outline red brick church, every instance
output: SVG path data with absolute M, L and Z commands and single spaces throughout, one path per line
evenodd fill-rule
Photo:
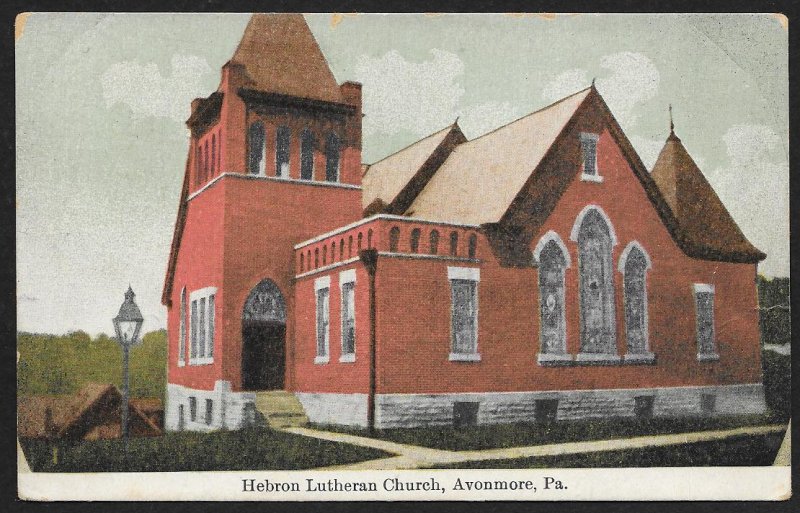
M 760 412 L 765 409 L 762 387 L 756 281 L 757 263 L 766 256 L 749 243 L 672 130 L 652 171 L 648 172 L 594 85 L 470 141 L 455 123 L 371 165 L 362 165 L 361 84 L 337 83 L 302 15 L 253 15 L 232 58 L 223 66 L 218 91 L 193 102 L 187 123 L 191 137 L 162 300 L 168 309 L 169 361 L 165 428 L 194 430 L 235 429 L 265 419 L 273 425 L 305 422 L 384 428 L 444 424 L 477 424 L 613 416 L 666 416 Z

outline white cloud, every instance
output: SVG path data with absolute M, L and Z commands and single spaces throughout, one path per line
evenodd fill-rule
M 600 59 L 600 67 L 611 73 L 597 78 L 596 86 L 608 104 L 614 115 L 625 128 L 634 125 L 638 118 L 636 108 L 639 104 L 651 99 L 657 94 L 660 77 L 658 70 L 650 59 L 643 54 L 625 51 L 604 56 Z M 588 86 L 590 82 L 588 71 L 584 69 L 571 69 L 561 73 L 543 87 L 542 96 L 545 100 L 552 102 Z
M 760 265 L 759 270 L 776 276 L 788 276 L 789 270 L 789 173 L 788 162 L 782 158 L 777 161 L 770 153 L 781 144 L 780 136 L 770 127 L 762 125 L 737 125 L 730 128 L 723 137 L 730 160 L 726 166 L 719 167 L 708 175 L 709 180 L 726 206 L 745 234 L 755 245 L 763 250 L 769 248 L 768 259 Z
M 379 57 L 362 56 L 358 58 L 355 70 L 356 78 L 363 83 L 363 102 L 365 115 L 363 129 L 365 135 L 390 135 L 406 130 L 420 136 L 424 136 L 444 127 L 459 117 L 459 123 L 469 137 L 480 135 L 520 116 L 519 111 L 509 103 L 493 101 L 465 106 L 461 105 L 465 90 L 459 81 L 464 73 L 464 64 L 458 56 L 452 53 L 432 48 L 430 58 L 421 62 L 410 62 L 394 50 Z
M 119 103 L 127 105 L 137 117 L 167 117 L 176 121 L 182 121 L 188 117 L 188 105 L 193 98 L 203 95 L 205 89 L 203 77 L 212 71 L 205 58 L 189 55 L 173 55 L 171 62 L 171 71 L 169 76 L 163 76 L 155 63 L 140 64 L 134 61 L 125 61 L 114 64 L 102 74 L 101 81 L 106 107 L 110 108 Z
M 665 141 L 654 140 L 639 136 L 630 136 L 629 139 L 639 155 L 648 171 L 652 171 L 654 165 L 660 152 L 664 145 Z

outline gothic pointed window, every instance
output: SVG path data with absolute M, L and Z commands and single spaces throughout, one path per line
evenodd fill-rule
M 337 135 L 333 133 L 330 133 L 327 138 L 326 145 L 326 181 L 331 182 L 339 182 L 339 177 L 340 143 Z
M 314 136 L 312 132 L 306 129 L 301 134 L 301 179 L 306 180 L 313 180 L 314 176 Z
M 248 132 L 248 172 L 253 175 L 264 175 L 265 163 L 264 155 L 265 143 L 265 132 L 263 123 L 256 121 L 250 125 Z
M 471 234 L 468 240 L 468 258 L 475 258 L 477 249 L 477 234 Z
M 439 232 L 436 230 L 432 230 L 430 233 L 430 254 L 434 255 L 438 254 Z
M 453 256 L 457 256 L 458 242 L 458 232 L 454 231 L 450 233 L 450 255 Z
M 557 242 L 551 239 L 545 245 L 538 256 L 539 266 L 538 270 L 539 280 L 540 326 L 540 355 L 566 355 L 565 289 L 565 269 L 567 265 L 566 256 Z
M 216 134 L 212 134 L 211 149 L 211 176 L 213 177 L 216 173 L 216 164 L 217 160 L 216 155 Z
M 611 229 L 597 209 L 590 209 L 583 218 L 577 235 L 579 259 L 579 285 L 580 307 L 581 353 L 608 354 L 616 354 L 616 330 L 614 289 L 611 258 L 612 244 Z
M 286 178 L 290 177 L 290 148 L 291 134 L 290 129 L 286 126 L 278 126 L 276 133 L 276 176 Z
M 411 252 L 416 253 L 418 252 L 419 246 L 420 233 L 421 233 L 419 228 L 414 228 L 411 233 L 410 240 L 410 246 Z
M 624 282 L 625 326 L 627 354 L 636 355 L 646 354 L 648 350 L 648 322 L 646 276 L 648 261 L 642 250 L 638 246 L 632 245 L 627 255 L 624 264 Z
M 180 327 L 179 332 L 178 355 L 178 365 L 181 366 L 185 365 L 186 355 L 186 344 L 187 332 L 186 328 L 187 304 L 186 290 L 184 287 L 181 291 L 180 306 Z

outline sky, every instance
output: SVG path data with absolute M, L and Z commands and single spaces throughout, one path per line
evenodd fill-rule
M 768 15 L 354 15 L 314 14 L 305 16 L 338 82 L 353 80 L 363 82 L 363 160 L 369 164 L 456 120 L 470 139 L 588 86 L 593 80 L 649 170 L 669 132 L 668 105 L 672 103 L 677 134 L 751 242 L 769 255 L 758 271 L 768 276 L 789 276 L 788 37 L 785 17 Z M 189 136 L 185 123 L 192 98 L 206 96 L 218 88 L 220 67 L 231 57 L 250 15 L 243 14 L 95 14 L 33 13 L 16 19 L 16 161 L 18 330 L 58 334 L 80 329 L 93 334 L 108 333 L 129 284 L 135 289 L 147 331 L 164 328 L 167 315 L 160 298 L 180 193 Z

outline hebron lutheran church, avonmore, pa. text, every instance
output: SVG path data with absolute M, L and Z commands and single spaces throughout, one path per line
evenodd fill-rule
M 168 307 L 169 359 L 165 428 L 193 430 L 235 429 L 265 420 L 273 427 L 307 422 L 383 428 L 449 424 L 459 425 L 599 417 L 703 415 L 764 412 L 756 286 L 757 263 L 766 256 L 747 241 L 674 132 L 670 133 L 651 173 L 647 171 L 598 91 L 592 86 L 470 141 L 455 123 L 367 167 L 361 164 L 361 84 L 337 83 L 302 15 L 253 15 L 232 58 L 223 66 L 219 88 L 207 98 L 193 100 L 187 124 L 192 133 L 162 301 Z

